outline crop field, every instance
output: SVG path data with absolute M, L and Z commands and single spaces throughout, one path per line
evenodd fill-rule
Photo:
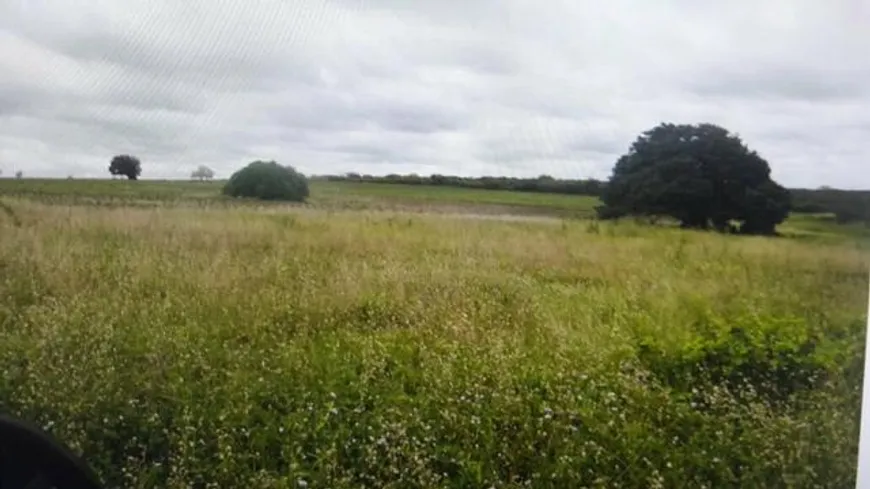
M 219 183 L 5 180 L 0 181 L 0 410 L 37 422 L 83 455 L 110 487 L 403 488 L 601 488 L 850 487 L 855 479 L 870 253 L 866 230 L 835 226 L 823 216 L 796 216 L 783 226 L 786 238 L 742 237 L 586 219 L 513 222 L 446 217 L 430 210 L 485 206 L 577 217 L 592 211 L 594 198 L 384 185 L 313 182 L 310 206 L 248 205 L 219 198 Z

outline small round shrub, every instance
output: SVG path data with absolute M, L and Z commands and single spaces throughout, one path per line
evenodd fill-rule
M 273 161 L 258 161 L 251 163 L 233 174 L 223 188 L 223 192 L 226 196 L 255 198 L 263 200 L 279 200 L 303 202 L 309 195 L 307 178 L 290 166 L 283 166 Z

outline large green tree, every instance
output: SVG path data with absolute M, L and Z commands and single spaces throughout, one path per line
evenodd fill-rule
M 603 206 L 598 209 L 601 218 L 616 218 L 629 215 L 642 216 L 667 216 L 679 220 L 683 227 L 704 229 L 712 227 L 721 231 L 730 230 L 732 221 L 739 223 L 739 231 L 748 234 L 773 234 L 776 226 L 788 216 L 790 205 L 789 192 L 771 179 L 768 162 L 746 146 L 740 138 L 717 125 L 706 123 L 696 125 L 664 123 L 642 133 L 633 143 L 628 152 L 616 161 L 611 178 L 602 195 Z

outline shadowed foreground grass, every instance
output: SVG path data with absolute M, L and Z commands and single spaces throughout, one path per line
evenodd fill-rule
M 784 239 L 741 238 L 624 224 L 566 223 L 508 223 L 363 213 L 273 212 L 247 209 L 103 208 L 52 205 L 7 199 L 17 219 L 0 216 L 0 408 L 45 426 L 88 458 L 110 485 L 129 487 L 846 487 L 853 484 L 857 448 L 867 253 L 849 242 L 826 244 Z

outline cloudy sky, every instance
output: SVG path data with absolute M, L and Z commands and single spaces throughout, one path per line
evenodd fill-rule
M 638 133 L 663 121 L 679 123 L 715 122 L 736 133 L 770 162 L 774 178 L 790 187 L 870 188 L 870 5 L 863 0 L 740 0 L 700 2 L 689 0 L 543 0 L 0 0 L 0 169 L 7 176 L 20 169 L 30 177 L 106 177 L 111 156 L 129 152 L 143 160 L 143 178 L 184 178 L 199 164 L 210 165 L 221 178 L 253 159 L 274 159 L 308 173 L 433 173 L 606 178 L 616 158 L 624 152 Z

